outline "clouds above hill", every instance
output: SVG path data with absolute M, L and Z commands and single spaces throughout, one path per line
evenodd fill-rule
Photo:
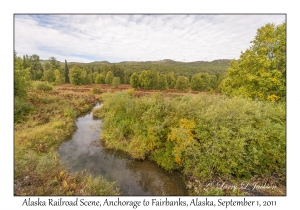
M 198 60 L 210 61 L 216 59 L 235 59 L 239 58 L 240 52 L 250 47 L 250 41 L 254 39 L 257 29 L 267 23 L 281 24 L 285 19 L 285 15 L 15 15 L 15 49 L 18 55 L 30 54 L 38 54 L 41 59 L 47 59 L 52 56 L 56 57 L 59 61 L 69 60 L 67 61 L 88 62 L 106 60 L 110 62 L 131 61 L 140 61 L 170 59 L 178 61 L 200 61 Z

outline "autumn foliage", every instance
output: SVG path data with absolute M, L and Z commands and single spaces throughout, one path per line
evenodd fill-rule
M 195 96 L 183 96 L 171 98 L 156 94 L 139 98 L 126 92 L 119 92 L 104 95 L 104 104 L 101 110 L 103 123 L 101 136 L 108 147 L 127 151 L 133 158 L 142 159 L 149 158 L 168 171 L 179 169 L 185 173 L 206 180 L 216 177 L 250 177 L 263 174 L 270 176 L 275 174 L 283 179 L 285 178 L 286 158 L 285 103 L 278 103 L 251 101 L 238 97 L 231 98 L 224 96 L 218 96 L 206 94 L 199 94 Z

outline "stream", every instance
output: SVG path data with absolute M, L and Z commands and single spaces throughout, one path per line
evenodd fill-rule
M 61 158 L 62 162 L 66 163 L 71 172 L 86 170 L 95 175 L 100 175 L 109 181 L 116 181 L 116 187 L 120 188 L 121 195 L 179 195 L 188 195 L 183 179 L 183 174 L 179 172 L 175 172 L 171 173 L 167 172 L 154 163 L 148 160 L 135 160 L 123 152 L 105 148 L 100 141 L 100 130 L 101 120 L 99 119 L 93 119 L 93 114 L 91 111 L 90 113 L 78 118 L 76 122 L 77 129 L 72 136 L 72 140 L 62 143 L 58 151 Z M 98 104 L 94 107 L 102 106 Z

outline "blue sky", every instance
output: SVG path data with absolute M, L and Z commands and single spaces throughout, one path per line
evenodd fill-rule
M 285 15 L 153 15 L 14 15 L 15 25 L 15 50 L 19 56 L 37 54 L 43 59 L 48 59 L 53 56 L 61 61 L 67 60 L 69 62 L 89 62 L 106 60 L 110 62 L 133 61 L 153 61 L 157 60 L 170 59 L 187 62 L 196 61 L 211 61 L 217 59 L 238 59 L 241 52 L 250 47 L 250 41 L 254 39 L 257 29 L 267 23 L 281 24 L 285 19 Z

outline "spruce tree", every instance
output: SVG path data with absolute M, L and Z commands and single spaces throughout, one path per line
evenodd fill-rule
M 65 81 L 66 83 L 70 83 L 69 76 L 69 70 L 66 59 L 65 61 Z

